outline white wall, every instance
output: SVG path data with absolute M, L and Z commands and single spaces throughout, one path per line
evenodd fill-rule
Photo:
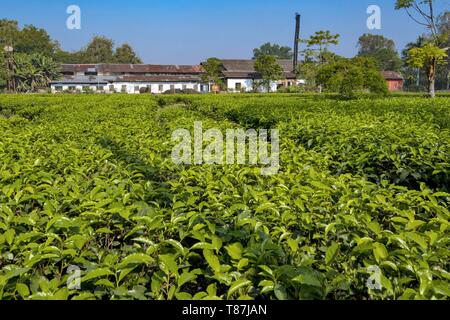
M 135 87 L 142 88 L 146 88 L 148 85 L 151 89 L 151 93 L 159 94 L 168 91 L 172 89 L 172 85 L 176 89 L 182 90 L 183 88 L 195 90 L 196 88 L 200 93 L 202 88 L 201 84 L 192 82 L 188 83 L 156 83 L 134 82 L 117 82 L 112 84 L 103 85 L 103 91 L 107 93 L 117 92 L 118 93 L 122 93 L 123 86 L 125 86 L 125 93 L 132 94 L 138 94 L 141 92 L 139 90 L 135 91 Z M 72 87 L 79 91 L 83 91 L 83 87 L 89 87 L 91 90 L 96 91 L 96 85 L 78 85 L 64 84 L 60 85 L 52 84 L 51 87 L 53 93 L 57 92 L 55 87 L 62 87 L 63 91 L 67 90 Z M 204 92 L 208 92 L 208 85 L 204 85 Z
M 253 80 L 251 79 L 227 79 L 227 87 L 229 91 L 235 92 L 239 92 L 240 91 L 235 89 L 237 83 L 241 83 L 242 88 L 245 88 L 245 92 L 249 92 L 253 90 Z M 277 82 L 272 82 L 271 85 L 271 92 L 276 92 L 277 90 Z M 264 91 L 267 89 L 264 87 L 258 88 L 262 91 Z
M 62 91 L 69 90 L 69 88 L 75 88 L 72 90 L 79 91 L 83 91 L 83 88 L 87 87 L 91 90 L 93 91 L 97 91 L 97 85 L 90 85 L 70 84 L 66 84 L 58 85 L 52 84 L 51 87 L 51 89 L 53 93 L 57 92 L 56 89 L 58 87 L 62 87 Z M 107 89 L 107 85 L 100 84 L 101 87 L 102 85 L 105 92 Z
M 251 79 L 227 79 L 227 87 L 229 91 L 239 92 L 239 90 L 235 90 L 236 86 L 237 83 L 241 83 L 241 87 L 247 91 L 247 92 L 252 91 L 253 87 L 252 88 L 253 82 Z

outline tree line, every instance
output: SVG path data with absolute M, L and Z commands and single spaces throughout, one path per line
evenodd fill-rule
M 0 89 L 6 88 L 8 78 L 13 84 L 13 90 L 19 92 L 34 92 L 42 88 L 47 88 L 50 82 L 60 77 L 60 64 L 65 63 L 73 64 L 122 63 L 140 64 L 142 61 L 129 44 L 125 43 L 118 47 L 114 46 L 114 41 L 102 36 L 96 36 L 83 48 L 78 51 L 70 52 L 62 50 L 59 43 L 51 38 L 45 29 L 39 28 L 32 25 L 27 25 L 22 28 L 19 27 L 18 21 L 3 19 L 0 22 L 0 47 L 1 51 L 0 58 Z

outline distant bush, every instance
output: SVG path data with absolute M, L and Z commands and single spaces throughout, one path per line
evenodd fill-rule
M 199 92 L 193 89 L 176 89 L 172 90 L 168 90 L 162 93 L 165 94 L 199 94 Z
M 140 94 L 151 93 L 151 88 L 149 87 L 141 87 L 139 90 Z
M 341 98 L 346 99 L 352 99 L 356 97 L 359 92 L 369 92 L 381 96 L 388 94 L 388 90 L 386 82 L 382 75 L 380 73 L 374 60 L 364 57 L 357 57 L 352 59 L 341 59 L 335 62 L 322 66 L 319 70 L 317 76 L 317 83 L 323 86 L 325 91 L 334 92 L 338 92 Z
M 285 86 L 278 88 L 277 92 L 280 93 L 301 93 L 305 91 L 301 86 L 296 86 L 284 87 Z

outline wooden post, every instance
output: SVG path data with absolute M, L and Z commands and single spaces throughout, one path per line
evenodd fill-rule
M 16 89 L 14 76 L 15 68 L 14 58 L 13 54 L 14 50 L 12 46 L 5 46 L 4 48 L 5 60 L 7 75 L 7 85 L 6 87 L 8 92 L 15 92 Z

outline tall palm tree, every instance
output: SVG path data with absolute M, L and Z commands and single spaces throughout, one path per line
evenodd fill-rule
M 38 54 L 32 56 L 32 64 L 38 69 L 40 74 L 39 85 L 45 87 L 49 85 L 51 81 L 60 78 L 60 66 L 52 59 L 48 57 L 43 55 Z
M 60 68 L 51 58 L 38 54 L 31 54 L 31 55 L 20 53 L 15 56 L 15 64 L 16 68 L 14 76 L 18 85 L 18 90 L 24 92 L 35 92 L 38 88 L 47 87 L 51 81 L 58 78 L 60 74 Z

